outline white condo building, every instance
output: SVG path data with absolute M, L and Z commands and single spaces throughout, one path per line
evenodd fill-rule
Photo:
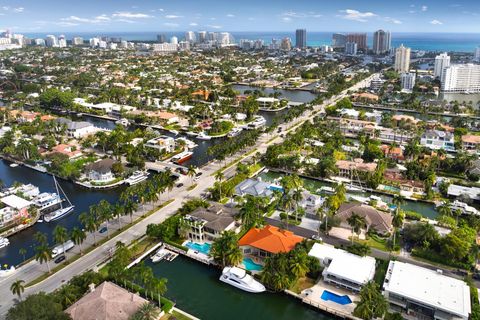
M 196 36 L 194 32 L 192 31 L 187 31 L 185 34 L 185 41 L 192 43 L 192 44 L 196 42 Z
M 401 77 L 401 84 L 402 90 L 406 90 L 409 91 L 413 90 L 414 86 L 415 86 L 416 74 L 413 72 L 409 73 L 402 73 L 400 79 Z
M 475 49 L 474 56 L 474 60 L 478 62 L 480 62 L 480 46 L 479 46 Z
M 442 92 L 470 93 L 476 93 L 480 92 L 480 65 L 476 64 L 460 64 L 456 65 L 452 65 L 448 67 L 443 70 L 441 79 L 442 87 Z
M 409 72 L 410 62 L 410 57 L 411 49 L 403 46 L 403 44 L 398 48 L 396 49 L 395 56 L 395 71 L 402 73 L 403 72 Z
M 59 47 L 57 38 L 53 35 L 47 35 L 45 39 L 46 46 L 49 47 Z
M 445 52 L 435 57 L 434 72 L 434 77 L 439 79 L 442 77 L 442 73 L 445 68 L 450 66 L 450 56 Z
M 409 315 L 408 319 L 424 319 L 445 320 L 462 319 L 467 320 L 471 311 L 470 289 L 463 281 L 446 276 L 436 271 L 410 264 L 392 260 L 389 264 L 383 286 L 383 291 L 384 295 L 390 304 L 390 308 L 393 312 L 397 312 Z

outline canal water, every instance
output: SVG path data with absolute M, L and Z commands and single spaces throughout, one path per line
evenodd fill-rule
M 245 85 L 233 85 L 231 89 L 238 91 L 242 94 L 247 90 L 253 91 L 258 90 L 263 92 L 267 95 L 271 93 L 280 93 L 280 99 L 286 99 L 290 101 L 308 103 L 317 98 L 317 95 L 310 92 L 309 91 L 293 90 L 278 89 L 257 87 Z
M 282 320 L 300 319 L 304 320 L 333 319 L 333 317 L 319 312 L 293 298 L 280 293 L 268 293 L 254 294 L 245 292 L 219 281 L 220 270 L 200 263 L 183 256 L 178 256 L 174 261 L 170 262 L 163 261 L 154 265 L 150 259 L 145 260 L 145 264 L 152 267 L 155 276 L 168 279 L 166 296 L 176 302 L 177 307 L 201 319 L 218 320 L 241 320 L 245 319 Z
M 75 206 L 75 210 L 67 216 L 57 221 L 49 222 L 37 223 L 31 227 L 24 230 L 9 237 L 10 245 L 0 249 L 0 265 L 15 265 L 21 263 L 23 258 L 19 253 L 20 248 L 27 249 L 26 258 L 34 256 L 34 243 L 33 236 L 37 231 L 42 232 L 48 235 L 50 244 L 54 245 L 52 233 L 56 225 L 61 225 L 70 230 L 75 226 L 81 227 L 78 217 L 80 213 L 88 211 L 90 205 L 95 204 L 104 199 L 112 203 L 116 201 L 123 187 L 112 190 L 92 190 L 83 188 L 68 181 L 57 179 L 69 199 Z M 9 162 L 2 160 L 0 162 L 0 178 L 6 186 L 10 186 L 15 182 L 20 182 L 26 184 L 30 183 L 39 187 L 40 192 L 55 192 L 55 188 L 52 176 L 21 166 L 14 168 L 9 168 Z
M 434 219 L 438 216 L 438 214 L 433 205 L 425 202 L 417 201 L 405 200 L 405 203 L 401 205 L 401 209 L 409 211 L 414 211 L 419 213 L 423 216 L 427 218 Z M 302 178 L 304 183 L 304 187 L 308 190 L 312 192 L 316 192 L 316 190 L 323 186 L 332 186 L 327 182 L 325 182 L 312 179 Z M 275 182 L 279 180 L 284 174 L 271 171 L 263 172 L 257 176 L 263 181 L 270 182 Z M 386 203 L 391 203 L 393 199 L 393 196 L 375 194 L 378 196 Z M 355 193 L 355 195 L 366 197 L 370 196 L 372 193 L 363 192 L 361 193 Z

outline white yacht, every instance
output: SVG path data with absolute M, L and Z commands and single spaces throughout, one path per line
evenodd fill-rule
M 239 127 L 236 127 L 234 128 L 229 132 L 227 136 L 231 138 L 236 136 L 240 134 L 243 130 L 243 129 Z
M 162 247 L 151 257 L 152 262 L 155 263 L 156 263 L 164 259 L 169 252 Z
M 211 140 L 212 138 L 212 137 L 208 135 L 203 132 L 199 133 L 196 137 L 197 139 L 202 140 Z
M 124 118 L 122 118 L 120 119 L 116 121 L 115 120 L 115 124 L 121 125 L 126 127 L 130 124 L 128 119 Z
M 17 163 L 12 163 L 9 165 L 11 168 L 15 168 L 19 166 Z
M 258 129 L 264 127 L 266 124 L 266 119 L 262 116 L 256 116 L 254 120 L 248 124 L 248 128 L 251 129 Z
M 53 178 L 57 194 L 61 194 L 59 193 L 62 192 L 66 199 L 68 203 L 68 206 L 64 207 L 63 206 L 62 201 L 60 201 L 60 208 L 48 214 L 44 214 L 44 219 L 47 223 L 48 222 L 54 221 L 64 217 L 66 215 L 74 210 L 74 206 L 70 201 L 61 187 L 56 180 L 55 176 L 53 176 Z
M 193 149 L 198 146 L 196 143 L 184 137 L 180 137 L 176 139 L 178 140 L 176 141 L 183 141 L 185 142 L 185 146 L 189 149 Z
M 318 193 L 333 194 L 335 193 L 335 189 L 332 187 L 327 186 L 323 186 L 318 189 L 317 190 Z
M 220 279 L 220 281 L 224 282 L 245 291 L 253 293 L 258 293 L 266 291 L 264 285 L 257 281 L 243 269 L 236 267 L 225 267 L 222 272 Z
M 57 193 L 49 193 L 45 192 L 38 195 L 38 196 L 34 198 L 33 203 L 36 207 L 37 206 L 40 211 L 44 211 L 45 210 L 61 203 L 63 201 Z
M 352 192 L 362 192 L 364 191 L 363 188 L 355 186 L 356 185 L 350 184 L 345 186 L 346 190 Z
M 459 210 L 460 210 L 462 214 L 469 215 L 479 215 L 479 211 L 475 208 L 463 202 L 456 200 L 450 204 L 450 208 L 452 211 Z
M 9 245 L 10 243 L 8 239 L 3 237 L 0 237 L 0 249 L 5 247 Z
M 179 134 L 180 133 L 176 130 L 169 130 L 170 132 L 171 133 L 175 135 L 175 136 Z
M 133 185 L 146 180 L 147 179 L 149 174 L 148 172 L 140 171 L 135 171 L 132 175 L 125 180 L 125 182 L 129 185 Z

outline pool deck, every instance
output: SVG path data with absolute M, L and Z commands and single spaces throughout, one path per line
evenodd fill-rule
M 317 284 L 310 288 L 303 290 L 300 295 L 299 295 L 303 302 L 340 317 L 352 319 L 358 319 L 352 315 L 356 305 L 355 302 L 360 300 L 359 296 L 349 291 L 332 286 L 327 284 L 320 280 Z M 348 295 L 352 301 L 352 304 L 343 305 L 336 303 L 332 301 L 326 301 L 321 298 L 322 294 L 325 289 L 331 292 L 341 296 Z

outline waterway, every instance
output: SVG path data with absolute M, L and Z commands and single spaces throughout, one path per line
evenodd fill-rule
M 434 207 L 434 205 L 420 201 L 416 201 L 406 200 L 404 204 L 400 207 L 404 210 L 417 212 L 427 218 L 434 219 L 438 216 L 438 214 Z M 321 186 L 331 186 L 330 183 L 312 179 L 302 178 L 304 183 L 304 187 L 308 190 L 315 193 Z M 277 182 L 285 174 L 271 171 L 266 172 L 261 172 L 258 176 L 262 181 L 271 182 Z M 377 195 L 384 201 L 387 203 L 391 203 L 393 199 L 393 196 L 385 195 Z M 366 197 L 370 196 L 372 193 L 362 192 L 360 193 L 355 193 L 355 195 Z
M 296 90 L 291 90 L 279 89 L 267 88 L 257 87 L 245 85 L 233 85 L 231 89 L 238 91 L 242 94 L 248 90 L 252 91 L 257 90 L 261 91 L 268 95 L 272 93 L 280 93 L 280 99 L 286 99 L 293 102 L 299 102 L 306 103 L 310 102 L 318 96 L 308 91 Z
M 245 292 L 219 281 L 221 270 L 207 266 L 183 256 L 179 256 L 172 262 L 163 261 L 154 265 L 149 258 L 145 262 L 146 266 L 151 266 L 155 276 L 168 279 L 166 296 L 176 302 L 177 307 L 201 319 L 218 320 L 241 320 L 245 319 L 282 320 L 300 319 L 304 320 L 333 319 L 333 317 L 319 312 L 293 298 L 280 293 L 268 293 L 254 294 Z
M 78 217 L 80 213 L 88 211 L 90 205 L 95 204 L 104 199 L 112 203 L 116 201 L 123 187 L 120 187 L 113 190 L 92 190 L 83 188 L 68 181 L 57 179 L 69 199 L 75 206 L 75 210 L 67 216 L 57 221 L 49 222 L 37 223 L 31 227 L 9 237 L 10 245 L 4 248 L 0 249 L 0 265 L 8 264 L 9 265 L 22 263 L 23 258 L 19 253 L 20 248 L 27 249 L 26 258 L 34 256 L 34 244 L 33 235 L 37 232 L 41 232 L 48 235 L 50 245 L 54 244 L 52 233 L 55 226 L 61 225 L 70 230 L 75 226 L 81 227 Z M 41 192 L 55 192 L 55 188 L 52 176 L 21 166 L 14 168 L 9 168 L 9 162 L 0 160 L 0 178 L 6 186 L 10 186 L 16 181 L 26 184 L 30 183 L 38 186 Z

